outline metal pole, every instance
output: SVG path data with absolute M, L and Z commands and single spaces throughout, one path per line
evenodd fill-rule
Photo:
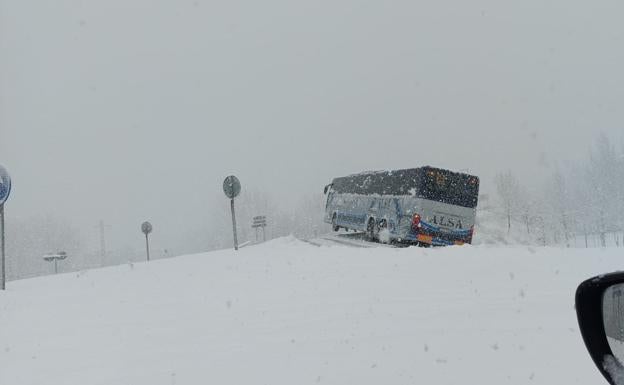
M 235 250 L 238 250 L 237 234 L 236 225 L 235 213 L 234 204 L 234 200 L 232 197 L 231 202 L 231 212 L 232 216 L 233 232 L 234 246 Z
M 146 242 L 146 246 L 147 260 L 149 263 L 150 259 L 149 242 L 148 239 L 148 233 L 145 234 Z
M 0 250 L 1 260 L 0 289 L 5 291 L 6 287 L 6 283 L 5 260 L 5 231 L 4 208 L 4 204 L 0 204 L 0 225 L 1 229 L 0 234 Z
M 103 220 L 100 220 L 99 224 L 100 236 L 100 254 L 102 258 L 104 258 L 106 254 L 105 234 L 105 226 Z
M 266 225 L 264 225 L 263 227 L 262 225 L 263 238 L 263 242 L 266 242 L 266 233 L 265 229 Z
M 58 273 L 57 260 L 58 262 L 57 258 L 54 258 L 54 264 L 55 274 L 59 274 Z

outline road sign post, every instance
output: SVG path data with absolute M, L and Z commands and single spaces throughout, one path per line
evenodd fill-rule
M 6 290 L 6 276 L 5 231 L 4 204 L 10 195 L 11 189 L 11 179 L 7 171 L 0 165 L 0 260 L 0 290 Z
M 150 222 L 147 221 L 142 223 L 141 227 L 141 231 L 145 234 L 146 248 L 147 261 L 149 262 L 150 260 L 149 237 L 148 239 L 149 234 L 152 232 L 152 226 Z
M 0 281 L 1 279 L 0 287 L 1 291 L 6 289 L 6 277 L 5 266 L 6 268 L 5 259 L 5 227 L 4 206 L 3 202 L 0 206 L 0 228 L 1 226 L 0 235 L 0 243 L 1 265 L 1 276 Z
M 263 241 L 266 241 L 266 236 L 265 232 L 266 224 L 266 217 L 264 216 L 257 216 L 253 218 L 252 228 L 255 228 L 256 232 L 256 241 L 258 241 L 258 228 L 262 228 L 263 237 Z
M 56 275 L 58 272 L 58 262 L 59 260 L 63 260 L 67 258 L 67 253 L 63 251 L 60 251 L 55 254 L 50 254 L 42 256 L 44 260 L 48 262 L 54 262 L 54 271 Z
M 238 249 L 237 230 L 235 213 L 234 200 L 232 197 L 231 202 L 231 212 L 232 218 L 233 234 L 233 238 L 234 246 L 235 250 L 239 250 Z
M 239 195 L 241 190 L 241 186 L 240 182 L 236 176 L 231 175 L 231 176 L 226 177 L 223 183 L 223 190 L 225 194 L 231 201 L 231 207 L 232 221 L 233 233 L 234 249 L 238 250 L 237 232 L 236 223 L 234 202 L 234 198 Z

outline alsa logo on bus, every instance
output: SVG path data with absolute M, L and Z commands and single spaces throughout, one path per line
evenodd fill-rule
M 432 219 L 432 223 L 438 225 L 451 228 L 462 229 L 463 225 L 460 218 L 453 218 L 442 216 L 434 215 Z

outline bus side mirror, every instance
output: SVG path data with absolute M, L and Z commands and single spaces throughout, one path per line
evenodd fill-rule
M 326 195 L 328 191 L 329 187 L 329 185 L 326 185 L 324 188 L 324 194 Z
M 610 384 L 624 384 L 624 272 L 618 272 L 599 276 L 586 280 L 577 287 L 575 302 L 578 321 L 583 339 L 591 357 L 600 371 Z

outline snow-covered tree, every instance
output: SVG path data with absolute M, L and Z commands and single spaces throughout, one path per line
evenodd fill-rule
M 507 223 L 508 232 L 511 232 L 512 217 L 518 214 L 521 210 L 522 205 L 521 201 L 524 201 L 522 194 L 522 190 L 519 181 L 511 171 L 497 174 L 495 178 L 496 189 L 498 194 Z

